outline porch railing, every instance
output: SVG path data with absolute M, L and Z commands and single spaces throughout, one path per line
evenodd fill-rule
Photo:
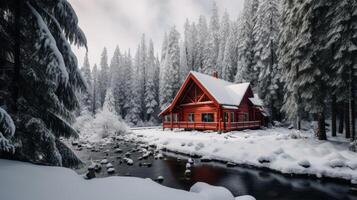
M 219 126 L 219 123 L 220 123 L 221 130 L 236 130 L 252 128 L 258 128 L 262 125 L 260 121 L 251 121 L 233 122 L 196 122 L 180 121 L 178 122 L 163 122 L 163 128 L 183 128 L 192 129 L 213 130 L 218 130 Z

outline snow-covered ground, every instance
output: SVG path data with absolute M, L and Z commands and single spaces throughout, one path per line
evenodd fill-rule
M 239 131 L 221 134 L 214 132 L 182 131 L 178 130 L 174 131 L 158 129 L 152 129 L 132 130 L 133 134 L 127 136 L 133 139 L 157 145 L 160 148 L 165 148 L 169 150 L 192 155 L 193 154 L 202 156 L 207 159 L 212 159 L 260 167 L 269 168 L 283 173 L 294 174 L 304 174 L 313 175 L 317 177 L 323 177 L 340 178 L 348 180 L 356 184 L 357 182 L 357 154 L 348 150 L 349 143 L 345 140 L 325 141 L 319 141 L 314 138 L 312 131 L 300 131 L 283 128 L 272 128 L 263 130 L 253 130 Z
M 0 199 L 7 200 L 100 200 L 111 200 L 115 199 L 128 200 L 197 200 L 255 200 L 250 196 L 243 196 L 234 198 L 230 191 L 222 187 L 217 187 L 202 183 L 197 183 L 193 185 L 190 192 L 169 188 L 161 185 L 149 179 L 116 176 L 86 180 L 69 169 L 58 167 L 54 167 L 40 166 L 27 163 L 0 159 Z

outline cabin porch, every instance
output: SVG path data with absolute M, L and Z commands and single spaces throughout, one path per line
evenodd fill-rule
M 174 122 L 172 121 L 164 121 L 163 124 L 163 128 L 170 128 L 168 129 L 178 128 L 196 130 L 203 130 L 226 131 L 230 131 L 248 129 L 257 129 L 261 127 L 261 121 L 252 121 L 232 122 L 199 122 L 179 121 Z

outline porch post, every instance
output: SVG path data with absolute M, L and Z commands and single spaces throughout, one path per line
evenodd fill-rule
M 170 112 L 170 120 L 171 132 L 173 129 L 173 114 L 174 113 Z
M 221 107 L 219 104 L 218 109 L 217 115 L 218 127 L 218 133 L 221 133 Z

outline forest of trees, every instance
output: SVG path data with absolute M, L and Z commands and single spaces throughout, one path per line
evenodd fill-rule
M 119 62 L 119 71 L 128 69 L 128 74 L 134 74 L 133 78 L 123 82 L 128 76 L 122 77 L 113 75 L 111 79 L 104 80 L 107 69 L 105 62 L 106 56 L 104 51 L 97 83 L 98 88 L 96 93 L 103 94 L 96 98 L 99 103 L 103 101 L 105 90 L 103 82 L 109 81 L 112 86 L 127 84 L 124 88 L 115 90 L 121 99 L 117 99 L 117 110 L 126 121 L 135 125 L 142 124 L 148 121 L 154 123 L 158 121 L 157 116 L 158 111 L 163 109 L 171 102 L 184 79 L 191 70 L 197 71 L 211 75 L 214 71 L 218 72 L 220 78 L 233 82 L 250 82 L 254 90 L 263 100 L 271 115 L 271 121 L 279 121 L 286 120 L 292 122 L 299 130 L 301 126 L 301 120 L 312 121 L 318 121 L 317 135 L 321 139 L 326 139 L 326 133 L 324 121 L 328 118 L 332 118 L 331 129 L 333 136 L 344 131 L 347 138 L 355 138 L 354 94 L 356 59 L 356 2 L 347 0 L 341 1 L 313 1 L 245 0 L 243 11 L 237 20 L 231 20 L 227 11 L 220 17 L 216 3 L 212 5 L 211 15 L 208 20 L 202 14 L 197 22 L 187 19 L 184 25 L 184 32 L 180 34 L 174 25 L 164 36 L 160 58 L 153 56 L 153 47 L 147 48 L 144 35 L 139 46 L 131 67 L 129 63 Z M 116 54 L 121 54 L 116 49 L 111 65 L 111 71 L 115 66 Z M 126 58 L 129 53 L 125 53 L 122 59 Z M 337 131 L 337 119 L 339 119 L 339 126 Z M 130 96 L 130 102 L 124 99 Z
M 355 139 L 355 90 L 357 70 L 357 2 L 353 0 L 245 0 L 243 11 L 237 19 L 231 19 L 227 11 L 219 14 L 217 4 L 213 3 L 211 13 L 208 19 L 202 15 L 196 20 L 187 19 L 181 34 L 174 25 L 165 33 L 160 52 L 154 49 L 153 41 L 142 35 L 135 52 L 121 50 L 118 45 L 110 60 L 106 47 L 102 52 L 100 61 L 96 64 L 91 65 L 87 54 L 81 67 L 77 67 L 77 60 L 71 49 L 71 45 L 86 46 L 86 39 L 78 25 L 78 18 L 68 1 L 56 0 L 50 2 L 41 0 L 0 1 L 0 107 L 0 154 L 18 159 L 55 165 L 71 166 L 79 162 L 68 148 L 61 142 L 60 137 L 69 137 L 77 134 L 71 125 L 77 115 L 94 115 L 103 108 L 107 90 L 113 91 L 116 113 L 131 126 L 159 124 L 158 113 L 171 102 L 186 76 L 192 70 L 212 75 L 215 70 L 221 78 L 235 83 L 250 82 L 254 92 L 260 96 L 271 115 L 271 121 L 285 121 L 300 129 L 302 120 L 309 121 L 317 121 L 317 137 L 322 140 L 326 139 L 326 120 L 331 119 L 330 129 L 333 136 L 344 132 L 346 138 Z

